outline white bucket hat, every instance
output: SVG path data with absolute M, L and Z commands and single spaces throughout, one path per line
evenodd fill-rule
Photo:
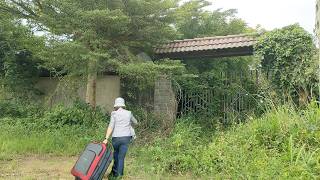
M 115 99 L 115 102 L 114 107 L 125 107 L 125 100 L 123 98 L 119 97 Z

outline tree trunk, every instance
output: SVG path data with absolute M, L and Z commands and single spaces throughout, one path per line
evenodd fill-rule
M 96 108 L 96 88 L 97 70 L 97 62 L 95 61 L 89 61 L 88 65 L 88 69 L 89 69 L 87 82 L 86 97 L 86 102 L 94 108 Z

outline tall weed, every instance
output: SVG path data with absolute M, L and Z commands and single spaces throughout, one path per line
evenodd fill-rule
M 171 135 L 167 138 L 160 138 L 154 143 L 146 147 L 138 148 L 137 155 L 140 164 L 148 161 L 146 169 L 159 173 L 163 173 L 184 174 L 189 173 L 203 177 L 211 177 L 231 179 L 266 178 L 266 179 L 277 178 L 282 178 L 286 179 L 295 178 L 320 178 L 320 118 L 320 108 L 315 104 L 311 104 L 307 109 L 298 111 L 291 106 L 283 106 L 272 110 L 259 118 L 251 120 L 246 123 L 238 124 L 224 130 L 209 131 L 194 123 L 198 120 L 193 119 L 177 123 L 175 128 Z

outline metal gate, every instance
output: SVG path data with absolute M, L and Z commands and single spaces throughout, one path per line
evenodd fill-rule
M 222 78 L 223 84 L 221 87 L 216 87 L 199 89 L 195 90 L 183 89 L 177 94 L 178 108 L 178 115 L 179 117 L 192 114 L 197 114 L 214 116 L 219 118 L 225 120 L 232 118 L 240 119 L 244 116 L 255 110 L 257 104 L 257 100 L 254 94 L 258 94 L 251 89 L 247 89 L 246 83 L 250 83 L 255 86 L 259 86 L 259 81 L 260 71 L 254 70 L 246 73 L 246 74 L 242 72 L 238 74 L 236 73 L 225 73 L 221 72 L 220 77 Z M 230 88 L 234 88 L 231 91 Z

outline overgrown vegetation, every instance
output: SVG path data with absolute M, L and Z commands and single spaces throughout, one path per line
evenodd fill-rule
M 102 113 L 100 109 L 94 110 L 84 102 L 76 102 L 73 106 L 67 107 L 61 106 L 59 105 L 49 110 L 45 110 L 38 107 L 36 108 L 30 106 L 24 105 L 24 108 L 18 104 L 8 103 L 4 103 L 0 106 L 3 113 L 0 120 L 1 128 L 0 138 L 2 143 L 0 147 L 1 151 L 0 158 L 11 158 L 18 155 L 31 153 L 40 154 L 44 153 L 66 155 L 74 155 L 80 152 L 84 146 L 86 144 L 91 141 L 97 141 L 102 139 L 105 131 L 106 124 L 109 120 L 108 116 Z M 33 112 L 29 110 L 33 108 Z
M 237 179 L 264 178 L 269 179 L 277 177 L 287 179 L 298 178 L 315 179 L 320 177 L 319 171 L 320 169 L 320 136 L 319 132 L 320 122 L 320 108 L 314 103 L 304 110 L 298 111 L 290 106 L 279 107 L 270 111 L 260 118 L 252 119 L 247 123 L 243 124 L 237 124 L 227 129 L 220 129 L 218 124 L 215 129 L 205 130 L 207 127 L 198 123 L 198 119 L 180 119 L 175 126 L 174 130 L 167 139 L 160 137 L 154 142 L 149 144 L 145 147 L 140 147 L 134 152 L 138 159 L 137 168 L 142 168 L 146 171 L 152 171 L 158 173 L 164 173 L 183 174 L 190 173 L 194 175 L 221 179 Z
M 311 35 L 297 25 L 293 25 L 265 33 L 260 37 L 256 50 L 258 56 L 229 58 L 174 60 L 156 60 L 152 52 L 153 47 L 166 40 L 246 33 L 253 33 L 257 30 L 247 27 L 245 22 L 235 16 L 236 10 L 222 10 L 208 11 L 204 8 L 211 4 L 205 0 L 190 1 L 170 0 L 129 1 L 115 0 L 100 1 L 95 0 L 41 1 L 24 1 L 0 0 L 0 160 L 14 158 L 18 155 L 39 154 L 68 155 L 78 155 L 89 141 L 102 141 L 109 118 L 99 107 L 94 108 L 93 98 L 96 77 L 97 73 L 117 73 L 122 79 L 123 95 L 127 101 L 128 109 L 132 110 L 139 122 L 136 130 L 138 137 L 130 154 L 135 160 L 132 165 L 136 172 L 176 175 L 189 175 L 222 179 L 278 179 L 320 179 L 320 114 L 319 103 L 311 100 L 317 96 L 316 88 L 319 84 L 314 56 L 316 48 Z M 155 80 L 162 73 L 171 79 L 177 91 L 187 91 L 199 94 L 207 90 L 213 91 L 215 95 L 210 104 L 206 105 L 205 110 L 192 112 L 180 119 L 171 128 L 162 128 L 165 122 L 148 111 L 153 109 L 152 105 L 153 87 Z M 87 96 L 91 105 L 81 101 L 76 101 L 71 105 L 58 105 L 48 108 L 37 102 L 41 93 L 33 87 L 37 79 L 45 70 L 49 75 L 67 79 L 70 76 L 70 90 L 75 94 L 80 83 L 72 78 L 84 79 L 87 75 Z M 259 72 L 261 66 L 264 73 L 254 78 L 252 73 Z M 237 117 L 224 117 L 228 113 Z M 294 103 L 286 105 L 292 99 Z M 248 109 L 244 103 L 250 104 Z M 260 63 L 259 55 L 263 57 Z
M 179 85 L 179 88 L 188 94 L 198 94 L 201 96 L 202 92 L 210 91 L 215 95 L 209 104 L 200 111 L 194 112 L 201 115 L 214 116 L 221 119 L 225 113 L 239 112 L 239 114 L 261 113 L 261 108 L 250 108 L 246 106 L 258 107 L 262 96 L 261 92 L 265 91 L 261 76 L 259 77 L 257 65 L 257 58 L 247 56 L 245 57 L 217 58 L 213 59 L 208 58 L 199 60 L 200 59 L 189 59 L 184 61 L 186 64 L 187 72 L 194 75 L 192 76 L 181 76 L 176 79 Z M 243 107 L 236 106 L 241 103 Z
M 171 79 L 175 79 L 180 76 L 184 76 L 186 74 L 186 70 L 185 65 L 181 61 L 177 60 L 162 59 L 155 62 L 146 62 L 134 63 L 125 65 L 121 65 L 118 69 L 118 72 L 121 78 L 122 82 L 122 96 L 129 102 L 139 107 L 143 107 L 151 110 L 153 108 L 152 101 L 153 103 L 154 87 L 155 82 L 159 75 L 165 75 Z
M 105 131 L 110 118 L 109 114 L 104 114 L 99 107 L 95 110 L 90 106 L 84 102 L 80 101 L 76 101 L 72 106 L 65 106 L 59 105 L 47 110 L 35 105 L 29 105 L 10 102 L 1 102 L 0 107 L 1 112 L 0 121 L 0 158 L 9 159 L 18 155 L 33 154 L 73 155 L 78 155 L 87 143 L 93 141 L 101 141 L 105 136 Z M 158 135 L 160 128 L 160 124 L 156 117 L 140 108 L 132 108 L 133 111 L 140 124 L 138 133 L 139 143 L 151 136 L 150 132 L 154 132 Z
M 297 103 L 304 105 L 313 98 L 316 97 L 317 89 L 320 83 L 317 75 L 319 72 L 317 64 L 318 60 L 318 56 L 316 56 L 316 50 L 312 35 L 298 25 L 294 25 L 288 26 L 281 29 L 277 29 L 266 33 L 260 38 L 256 46 L 257 55 L 258 54 L 262 56 L 261 66 L 264 71 L 268 76 L 280 96 L 284 98 L 292 98 Z
M 196 177 L 225 178 L 257 178 L 261 177 L 270 178 L 302 178 L 313 179 L 319 178 L 320 162 L 320 136 L 319 131 L 320 123 L 320 109 L 316 103 L 312 103 L 305 110 L 298 110 L 289 105 L 271 109 L 260 118 L 250 117 L 246 123 L 233 125 L 227 128 L 214 119 L 198 119 L 194 117 L 179 119 L 171 132 L 162 132 L 155 117 L 150 116 L 141 110 L 133 109 L 141 124 L 137 130 L 139 138 L 130 151 L 130 156 L 135 159 L 132 163 L 130 169 L 140 172 L 151 172 L 155 174 L 166 174 L 179 175 L 190 174 Z M 77 155 L 88 142 L 101 140 L 104 136 L 105 128 L 109 118 L 98 110 L 94 111 L 87 104 L 77 103 L 73 106 L 68 108 L 57 107 L 51 110 L 46 110 L 41 113 L 32 114 L 16 117 L 4 117 L 0 119 L 1 159 L 9 159 L 19 155 L 34 154 Z M 82 119 L 82 121 L 74 121 L 74 119 Z
M 20 21 L 15 20 L 11 17 L 6 15 L 0 14 L 0 23 L 1 21 L 0 35 L 0 99 L 11 97 L 15 97 L 16 99 L 31 100 L 38 92 L 35 90 L 34 85 L 37 79 L 39 73 L 39 69 L 37 67 L 40 63 L 38 58 L 34 57 L 33 52 L 36 51 L 43 42 L 41 37 L 35 37 L 32 32 L 29 28 L 24 26 Z

